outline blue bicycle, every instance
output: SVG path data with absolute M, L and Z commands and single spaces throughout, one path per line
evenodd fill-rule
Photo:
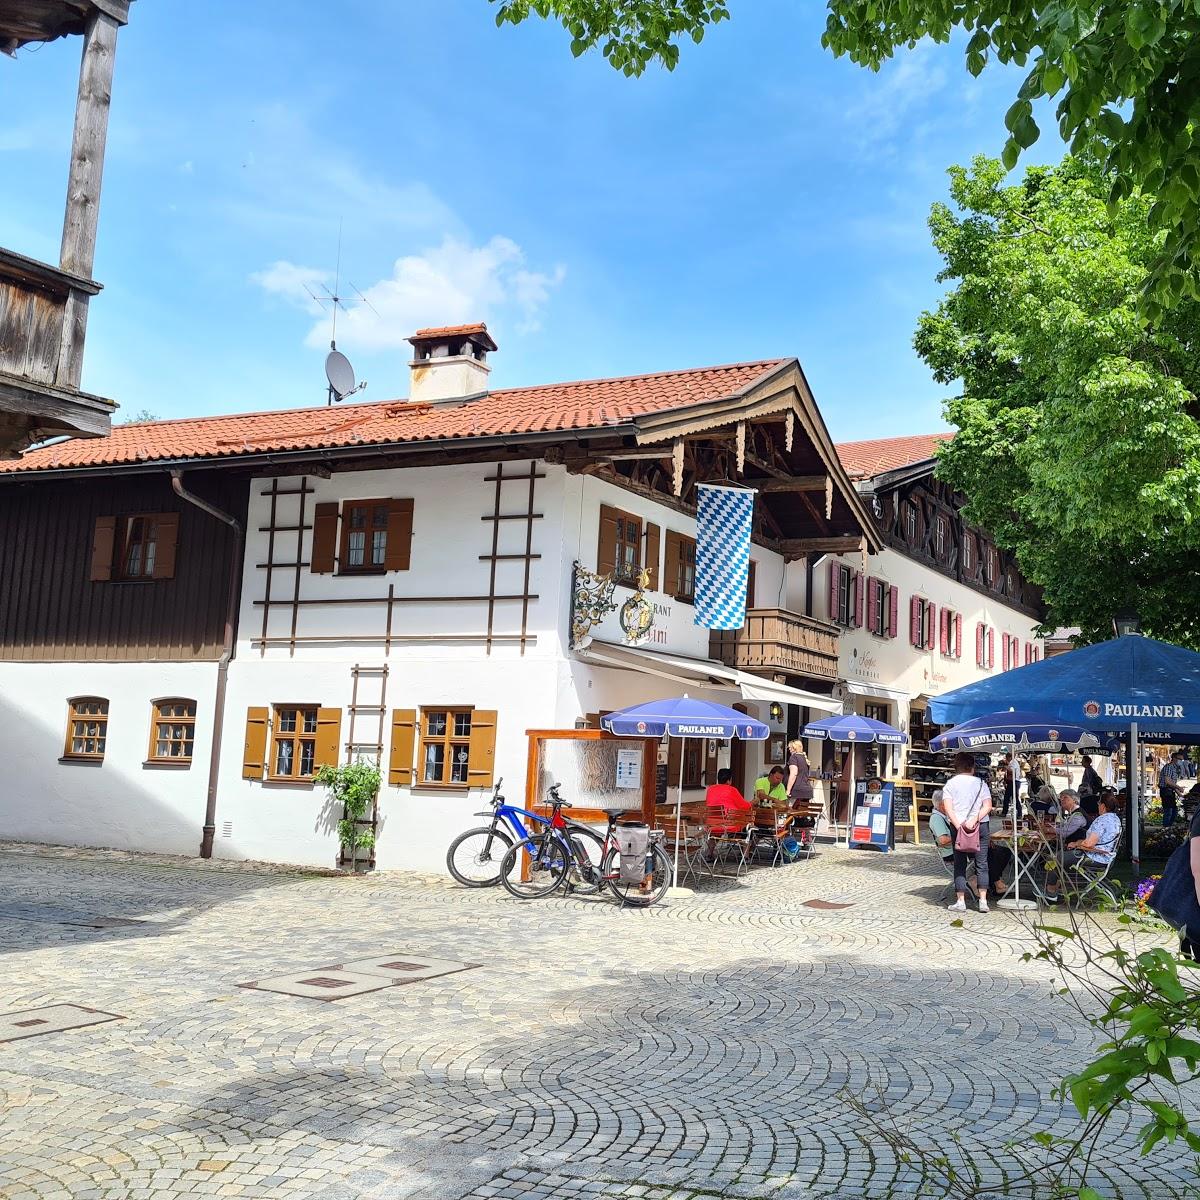
M 450 845 L 446 859 L 448 870 L 455 880 L 466 887 L 490 887 L 500 883 L 500 865 L 510 847 L 529 836 L 529 830 L 523 822 L 526 818 L 532 826 L 549 824 L 548 819 L 530 811 L 507 804 L 500 790 L 503 780 L 499 779 L 494 786 L 490 812 L 480 812 L 475 815 L 492 817 L 489 825 L 470 829 L 459 835 Z

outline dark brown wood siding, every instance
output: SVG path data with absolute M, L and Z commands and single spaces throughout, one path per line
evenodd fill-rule
M 0 485 L 0 660 L 49 661 L 185 661 L 219 659 L 223 642 L 233 531 L 224 523 L 176 497 L 165 474 L 116 476 Z M 174 578 L 134 582 L 91 581 L 96 521 L 98 517 L 171 512 L 180 514 Z M 245 521 L 248 491 L 245 480 L 188 473 L 183 479 L 190 490 Z

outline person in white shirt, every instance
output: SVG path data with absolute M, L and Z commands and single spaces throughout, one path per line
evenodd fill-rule
M 991 793 L 987 783 L 975 776 L 975 761 L 972 754 L 964 752 L 955 757 L 955 774 L 943 787 L 942 809 L 955 831 L 954 882 L 957 898 L 949 907 L 952 911 L 965 912 L 967 887 L 966 866 L 971 857 L 975 858 L 978 911 L 988 913 L 987 893 L 989 881 L 988 850 L 990 829 L 989 820 L 992 807 Z M 979 848 L 974 851 L 960 850 L 957 845 L 959 831 L 972 832 L 977 829 L 979 834 Z

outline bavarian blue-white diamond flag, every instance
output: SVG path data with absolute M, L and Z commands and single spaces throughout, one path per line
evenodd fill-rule
M 749 489 L 700 484 L 698 488 L 696 567 L 694 625 L 715 629 L 741 629 L 745 622 L 746 598 L 755 492 Z

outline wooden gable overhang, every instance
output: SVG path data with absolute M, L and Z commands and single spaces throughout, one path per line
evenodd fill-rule
M 828 553 L 876 552 L 883 543 L 869 510 L 841 463 L 796 359 L 772 370 L 738 394 L 704 401 L 684 409 L 636 418 L 635 447 L 607 447 L 601 439 L 562 457 L 570 470 L 595 475 L 689 513 L 695 513 L 697 484 L 722 483 L 752 487 L 759 492 L 755 515 L 755 541 L 791 559 Z
M 859 481 L 859 491 L 872 508 L 886 545 L 966 586 L 1041 621 L 1045 615 L 1041 589 L 1024 579 L 1014 553 L 996 546 L 986 532 L 966 525 L 961 514 L 967 497 L 936 476 L 937 459 L 930 458 Z M 936 545 L 936 527 L 939 517 L 946 521 L 951 535 L 944 555 L 938 556 Z M 915 536 L 910 535 L 905 514 L 906 505 L 914 506 L 917 516 Z M 967 536 L 975 538 L 976 551 L 968 566 L 962 549 Z M 987 577 L 986 555 L 995 551 L 998 568 L 991 583 Z

